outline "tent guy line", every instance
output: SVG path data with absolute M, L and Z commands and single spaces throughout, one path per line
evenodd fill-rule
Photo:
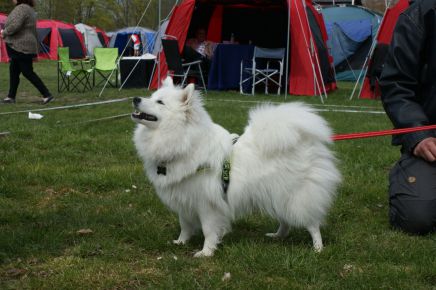
M 140 18 L 138 21 L 137 25 L 136 25 L 134 30 L 138 30 L 139 28 L 139 26 L 147 11 L 152 1 L 153 0 L 150 0 L 147 5 Z M 99 97 L 102 95 L 109 82 L 109 81 L 113 74 L 116 69 L 115 67 L 111 72 L 104 85 L 100 92 Z M 124 55 L 124 54 L 129 44 L 129 40 L 125 45 L 125 46 L 120 56 Z M 116 67 L 119 67 L 120 65 L 121 56 L 117 60 L 117 64 Z M 136 67 L 137 63 L 135 66 Z M 139 63 L 139 60 L 138 61 Z

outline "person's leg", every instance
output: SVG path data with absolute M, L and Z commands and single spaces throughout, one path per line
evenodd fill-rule
M 18 87 L 20 82 L 20 74 L 21 72 L 19 63 L 17 59 L 12 58 L 10 59 L 9 72 L 10 78 L 9 87 L 8 98 L 15 100 L 17 92 Z
M 34 72 L 33 67 L 33 60 L 30 58 L 25 58 L 21 60 L 20 59 L 19 65 L 20 63 L 20 69 L 22 73 L 38 90 L 43 96 L 44 98 L 48 98 L 52 96 L 48 89 L 36 73 Z
M 436 226 L 436 163 L 429 163 L 422 159 L 409 154 L 403 154 L 390 173 L 389 180 L 389 200 L 390 210 L 389 215 L 391 226 L 412 234 L 425 234 L 435 230 Z

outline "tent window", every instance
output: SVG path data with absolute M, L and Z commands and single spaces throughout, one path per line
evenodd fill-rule
M 82 45 L 76 33 L 73 29 L 59 29 L 63 45 L 63 47 L 69 47 L 70 54 L 70 58 L 76 59 L 80 58 L 84 58 L 84 54 Z
M 37 31 L 37 36 L 39 52 L 41 54 L 49 54 L 50 52 L 50 46 L 51 32 L 51 28 L 38 28 Z

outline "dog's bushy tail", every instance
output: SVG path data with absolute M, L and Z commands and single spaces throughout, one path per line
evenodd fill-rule
M 251 133 L 257 137 L 253 140 L 258 148 L 266 155 L 288 151 L 297 146 L 303 146 L 307 142 L 311 142 L 332 143 L 332 131 L 325 120 L 314 112 L 314 109 L 307 105 L 299 102 L 293 102 L 277 106 L 269 104 L 259 106 L 251 111 L 247 130 L 251 130 Z

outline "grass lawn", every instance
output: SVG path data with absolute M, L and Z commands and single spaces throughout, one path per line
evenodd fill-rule
M 292 230 L 288 239 L 275 241 L 263 235 L 276 229 L 276 223 L 267 217 L 254 215 L 235 222 L 232 234 L 227 235 L 213 258 L 193 259 L 193 252 L 201 248 L 203 239 L 199 235 L 184 247 L 175 246 L 170 241 L 179 235 L 178 219 L 160 203 L 145 175 L 131 140 L 134 124 L 129 117 L 91 121 L 132 112 L 130 100 L 115 103 L 64 110 L 43 111 L 43 120 L 28 120 L 27 113 L 3 114 L 8 112 L 42 109 L 37 91 L 23 77 L 16 105 L 0 105 L 0 132 L 10 131 L 10 135 L 0 138 L 0 289 L 314 289 L 436 289 L 436 235 L 414 237 L 392 230 L 387 221 L 387 176 L 390 168 L 399 156 L 399 150 L 390 146 L 390 137 L 335 142 L 334 146 L 344 179 L 322 232 L 326 249 L 318 255 L 312 250 L 310 234 L 303 230 Z M 330 95 L 323 108 L 316 97 L 288 97 L 286 101 L 302 101 L 315 104 L 337 133 L 390 129 L 391 124 L 385 115 L 342 111 L 382 111 L 379 101 L 348 100 L 352 85 L 340 82 L 340 89 Z M 259 101 L 284 101 L 283 97 L 269 96 L 243 96 L 235 92 L 209 92 L 205 97 L 205 105 L 214 120 L 232 132 L 241 133 L 246 123 L 248 110 Z M 108 89 L 99 97 L 99 88 L 90 93 L 55 93 L 56 100 L 49 107 L 147 95 L 147 91 L 136 89 L 126 90 Z M 57 92 L 56 64 L 52 62 L 35 63 L 36 70 L 53 92 Z M 0 98 L 5 97 L 8 89 L 8 65 L 0 64 Z M 230 279 L 222 279 L 225 273 L 230 273 Z

